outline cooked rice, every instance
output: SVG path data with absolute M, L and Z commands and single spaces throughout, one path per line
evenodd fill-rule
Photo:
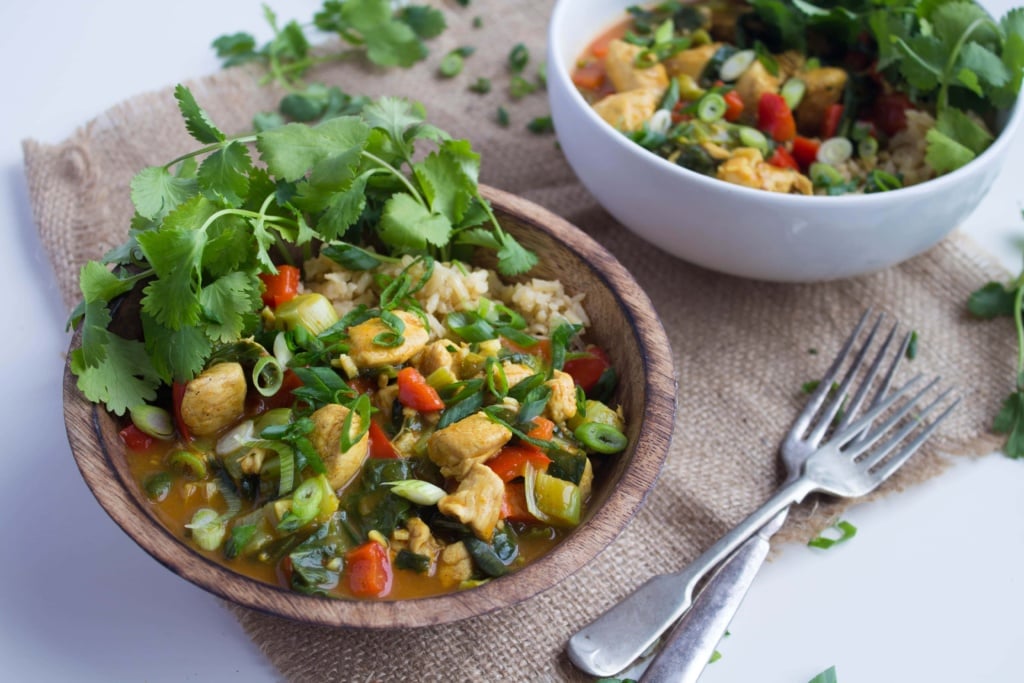
M 569 295 L 560 281 L 533 278 L 529 282 L 504 285 L 493 271 L 464 264 L 435 261 L 433 273 L 414 297 L 426 314 L 434 338 L 446 336 L 443 320 L 448 313 L 475 309 L 482 297 L 500 301 L 522 315 L 527 321 L 526 333 L 546 337 L 562 322 L 589 326 L 589 320 L 583 307 L 584 294 Z M 305 262 L 306 289 L 324 294 L 332 303 L 340 315 L 344 315 L 361 304 L 371 308 L 377 305 L 381 289 L 375 280 L 374 272 L 396 277 L 406 267 L 414 283 L 425 273 L 423 262 L 413 264 L 415 258 L 404 256 L 399 263 L 384 263 L 374 271 L 352 271 L 323 256 Z

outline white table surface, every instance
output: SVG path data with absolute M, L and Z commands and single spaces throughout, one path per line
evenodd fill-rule
M 0 680 L 53 681 L 274 681 L 276 674 L 217 599 L 173 575 L 142 551 L 106 516 L 80 478 L 66 442 L 60 403 L 61 373 L 66 342 L 64 311 L 30 213 L 19 141 L 27 137 L 57 143 L 99 112 L 129 96 L 215 71 L 219 66 L 208 43 L 219 34 L 244 29 L 266 36 L 256 0 L 179 0 L 171 4 L 129 0 L 0 3 L 0 63 L 4 64 L 4 103 L 0 111 L 0 213 L 4 234 L 0 256 L 5 334 L 0 335 L 0 375 L 5 381 L 0 423 L 5 442 L 0 467 Z M 833 664 L 842 683 L 897 681 L 1021 681 L 1020 642 L 1024 597 L 1024 464 L 995 455 L 960 463 L 943 476 L 894 497 L 853 509 L 847 518 L 860 528 L 855 540 L 825 553 L 793 545 L 763 570 L 720 649 L 723 656 L 701 678 L 708 683 L 803 682 Z M 1005 170 L 988 197 L 964 227 L 1009 268 L 1018 269 L 1024 193 L 1024 135 L 1018 133 Z M 282 17 L 310 17 L 318 2 L 274 3 Z M 993 0 L 988 6 L 1000 14 L 1015 3 Z

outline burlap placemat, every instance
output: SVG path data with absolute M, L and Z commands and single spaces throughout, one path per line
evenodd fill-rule
M 399 681 L 583 680 L 561 653 L 567 636 L 650 575 L 686 563 L 767 498 L 779 479 L 776 446 L 802 402 L 801 384 L 820 375 L 853 322 L 869 304 L 894 315 L 919 331 L 920 345 L 915 369 L 940 374 L 959 388 L 964 403 L 925 452 L 917 456 L 882 492 L 896 490 L 936 474 L 944 467 L 940 453 L 983 453 L 996 445 L 986 431 L 1014 372 L 1012 329 L 1008 323 L 979 324 L 966 318 L 963 305 L 970 291 L 989 279 L 1005 277 L 966 238 L 955 235 L 917 259 L 874 275 L 829 284 L 789 285 L 759 283 L 720 275 L 684 263 L 654 249 L 617 225 L 578 183 L 550 136 L 526 132 L 525 122 L 548 111 L 543 92 L 512 103 L 508 97 L 505 58 L 515 42 L 524 42 L 531 52 L 530 74 L 542 58 L 550 2 L 477 0 L 466 8 L 445 4 L 450 29 L 431 44 L 431 59 L 414 69 L 385 71 L 353 62 L 322 68 L 315 77 L 355 94 L 407 96 L 425 102 L 432 122 L 470 141 L 483 155 L 482 181 L 532 199 L 562 215 L 598 239 L 620 259 L 650 295 L 669 334 L 680 377 L 675 441 L 663 473 L 643 510 L 620 537 L 589 566 L 547 593 L 496 614 L 436 628 L 370 632 L 309 627 L 233 606 L 241 623 L 285 678 L 294 680 Z M 135 171 L 196 147 L 185 133 L 169 89 L 134 98 L 104 113 L 59 145 L 24 142 L 25 163 L 34 215 L 68 306 L 75 304 L 78 267 L 124 239 L 132 210 L 127 185 Z M 254 111 L 272 109 L 281 93 L 257 85 L 256 72 L 237 69 L 190 83 L 198 99 L 227 130 L 246 131 Z M 783 538 L 806 540 L 841 512 L 842 504 L 819 501 L 792 514 Z M 442 55 L 461 44 L 477 47 L 459 78 L 439 80 L 435 70 Z M 480 76 L 491 78 L 495 87 L 486 97 L 467 91 L 468 84 Z M 494 120 L 498 105 L 508 108 L 512 124 L 503 129 Z M 474 16 L 482 16 L 483 27 L 472 27 Z

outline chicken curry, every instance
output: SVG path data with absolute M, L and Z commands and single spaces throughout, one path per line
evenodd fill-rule
M 781 193 L 834 195 L 886 191 L 921 182 L 966 163 L 993 140 L 985 119 L 993 109 L 956 81 L 933 93 L 907 83 L 914 62 L 904 68 L 886 43 L 924 23 L 912 13 L 889 17 L 879 3 L 858 3 L 856 7 L 719 0 L 693 3 L 666 2 L 652 7 L 630 7 L 626 19 L 592 41 L 578 60 L 572 79 L 598 116 L 642 146 L 687 169 L 742 186 Z M 984 11 L 969 6 L 978 22 L 966 29 L 973 40 Z M 935 29 L 957 30 L 953 21 L 934 20 Z M 952 146 L 955 129 L 971 132 Z
M 196 378 L 173 386 L 166 411 L 151 405 L 134 410 L 122 433 L 132 470 L 162 521 L 209 557 L 241 573 L 305 593 L 351 598 L 413 598 L 466 588 L 511 572 L 547 551 L 580 522 L 591 491 L 595 466 L 627 446 L 622 412 L 610 402 L 617 378 L 603 350 L 580 341 L 581 325 L 552 320 L 548 334 L 535 334 L 511 303 L 479 297 L 438 318 L 425 312 L 416 294 L 436 269 L 456 274 L 459 268 L 421 257 L 397 274 L 376 273 L 376 306 L 356 305 L 341 315 L 325 295 L 305 286 L 300 269 L 284 266 L 264 278 L 262 330 L 253 337 L 221 348 Z

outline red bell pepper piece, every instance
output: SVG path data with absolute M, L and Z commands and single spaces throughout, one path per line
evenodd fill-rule
M 826 140 L 836 136 L 844 113 L 844 105 L 837 103 L 831 105 L 827 108 L 822 122 L 821 137 Z
M 724 115 L 725 121 L 734 122 L 739 119 L 744 109 L 744 104 L 742 98 L 735 90 L 731 90 L 723 95 L 727 107 Z
M 134 424 L 130 424 L 119 432 L 119 436 L 128 448 L 134 451 L 143 451 L 148 449 L 153 443 L 154 439 L 150 436 L 139 429 Z
M 780 168 L 787 168 L 799 171 L 800 169 L 799 165 L 792 155 L 781 146 L 776 148 L 772 156 L 768 159 L 768 163 Z
M 758 128 L 769 135 L 777 142 L 783 142 L 792 139 L 796 133 L 796 126 L 792 112 L 781 95 L 774 93 L 766 92 L 760 97 L 758 111 Z
M 545 470 L 552 461 L 541 450 L 528 444 L 505 445 L 498 454 L 484 463 L 491 468 L 505 483 L 525 476 L 527 465 L 531 465 L 538 470 Z
M 390 560 L 387 549 L 377 541 L 369 541 L 345 553 L 349 589 L 356 597 L 383 597 L 389 593 L 392 585 L 393 574 Z
M 376 421 L 371 419 L 368 433 L 369 437 L 369 453 L 371 458 L 382 459 L 394 459 L 399 458 L 399 454 L 395 448 L 382 427 Z
M 883 93 L 876 97 L 872 110 L 872 119 L 876 126 L 887 135 L 891 136 L 906 128 L 906 110 L 914 107 L 906 94 L 899 92 Z
M 292 393 L 293 390 L 303 386 L 302 381 L 292 369 L 288 368 L 284 374 L 281 387 L 274 395 L 263 399 L 263 403 L 264 409 L 269 409 L 287 407 L 291 406 L 294 400 Z
M 533 427 L 527 432 L 527 436 L 533 439 L 541 441 L 548 441 L 552 438 L 554 429 L 554 423 L 550 420 L 542 416 L 538 416 L 532 419 Z
M 430 412 L 442 410 L 445 406 L 437 391 L 427 383 L 425 379 L 419 371 L 412 367 L 407 367 L 399 371 L 397 378 L 399 391 L 398 400 L 402 405 L 416 410 L 420 412 Z
M 599 90 L 605 82 L 606 74 L 606 69 L 602 61 L 591 61 L 584 65 L 576 68 L 572 74 L 572 81 L 578 88 L 595 91 Z
M 793 143 L 792 150 L 792 156 L 799 165 L 801 169 L 807 169 L 810 165 L 816 161 L 818 151 L 821 143 L 817 140 L 800 136 L 796 136 Z
M 563 370 L 574 378 L 575 383 L 587 393 L 593 390 L 603 373 L 611 365 L 606 353 L 599 347 L 591 345 L 586 348 L 587 356 L 568 360 L 564 363 Z
M 299 268 L 287 265 L 280 265 L 276 274 L 265 273 L 258 275 L 264 284 L 264 290 L 261 296 L 265 305 L 275 308 L 293 298 L 297 295 L 301 276 Z
M 503 500 L 500 512 L 501 519 L 512 521 L 530 523 L 535 523 L 540 521 L 529 512 L 526 502 L 525 489 L 525 483 L 521 481 L 506 483 Z
M 551 344 L 550 339 L 540 339 L 534 344 L 530 346 L 521 346 L 506 337 L 500 337 L 501 345 L 515 353 L 519 353 L 542 357 L 546 362 L 550 363 L 551 359 Z

